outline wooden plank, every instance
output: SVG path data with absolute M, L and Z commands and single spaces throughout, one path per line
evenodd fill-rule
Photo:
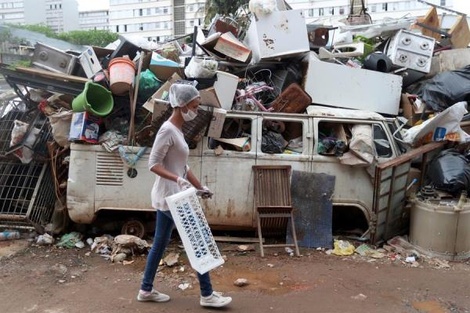
M 258 243 L 260 239 L 256 238 L 242 237 L 222 236 L 214 236 L 215 241 L 224 242 L 231 242 L 250 243 Z M 263 241 L 264 243 L 264 238 Z
M 38 76 L 45 77 L 53 79 L 68 82 L 66 81 L 81 83 L 86 83 L 89 79 L 83 77 L 64 74 L 47 71 L 41 69 L 24 67 L 16 67 L 16 71 Z
M 424 17 L 420 22 L 432 28 L 436 29 L 440 29 L 440 21 L 435 7 L 431 7 Z M 430 37 L 433 37 L 434 39 L 439 41 L 441 39 L 441 35 L 440 34 L 429 29 L 428 29 L 421 27 L 421 31 L 423 35 Z
M 467 47 L 470 42 L 470 30 L 468 25 L 466 16 L 465 15 L 463 16 L 459 16 L 456 22 L 452 27 L 449 32 L 451 36 L 450 40 L 452 45 L 452 48 L 456 49 L 459 48 L 467 48 Z

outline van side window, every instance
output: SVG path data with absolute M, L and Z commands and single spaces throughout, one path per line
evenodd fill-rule
M 225 150 L 241 151 L 246 152 L 251 150 L 251 133 L 252 123 L 251 119 L 234 118 L 226 117 L 222 130 L 220 138 L 210 137 L 208 141 L 209 149 L 215 149 L 219 147 L 223 148 Z
M 262 128 L 262 137 L 261 150 L 263 153 L 274 154 L 279 154 L 283 153 L 290 154 L 303 154 L 303 127 L 301 122 L 297 121 L 282 121 L 274 119 L 264 118 Z
M 322 155 L 341 156 L 348 150 L 348 142 L 351 137 L 349 129 L 351 128 L 348 124 L 329 122 L 320 122 L 318 125 L 318 153 Z
M 384 129 L 379 125 L 374 123 L 373 128 L 374 143 L 376 151 L 378 157 L 382 157 L 386 158 L 392 156 L 392 150 L 391 145 L 388 139 Z

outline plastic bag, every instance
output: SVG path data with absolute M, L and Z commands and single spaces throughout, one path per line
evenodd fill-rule
M 121 145 L 118 148 L 119 156 L 120 154 L 121 159 L 125 165 L 131 168 L 135 167 L 137 162 L 142 156 L 145 152 L 147 147 L 139 147 L 138 151 L 134 152 L 127 148 Z
M 145 101 L 149 98 L 161 87 L 162 83 L 155 75 L 151 70 L 148 69 L 146 70 L 140 74 L 138 93 L 138 97 L 141 101 Z
M 65 110 L 48 116 L 49 121 L 51 125 L 53 138 L 61 147 L 67 147 L 71 144 L 68 139 L 69 138 L 70 128 L 73 112 Z
M 429 119 L 417 126 L 412 127 L 405 132 L 403 136 L 404 142 L 416 147 L 429 142 L 446 140 L 460 142 L 465 142 L 470 140 L 470 136 L 460 128 L 460 122 L 465 114 L 467 113 L 467 102 L 458 102 L 436 116 Z
M 355 248 L 352 244 L 347 241 L 341 240 L 334 240 L 334 248 L 332 252 L 332 253 L 336 255 L 343 256 L 351 255 L 354 253 L 355 249 Z
M 283 153 L 285 147 L 286 147 L 287 143 L 281 134 L 271 131 L 267 131 L 263 133 L 261 147 L 261 151 L 265 153 L 275 154 L 278 153 Z
M 31 162 L 33 158 L 34 152 L 32 149 L 35 142 L 40 132 L 40 130 L 36 128 L 32 128 L 28 134 L 29 124 L 23 122 L 15 119 L 11 135 L 10 148 L 21 143 L 22 147 L 18 149 L 14 150 L 13 154 L 18 158 L 19 158 L 22 163 L 26 164 Z M 27 135 L 26 139 L 23 138 Z
M 215 76 L 218 68 L 218 62 L 212 59 L 206 58 L 192 57 L 189 63 L 184 70 L 186 77 L 193 78 L 211 78 Z
M 470 65 L 458 70 L 443 72 L 437 75 L 426 83 L 417 93 L 420 98 L 425 102 L 428 108 L 432 108 L 433 111 L 442 111 L 455 103 L 469 99 L 470 95 Z
M 270 14 L 275 11 L 278 11 L 277 2 L 276 0 L 250 0 L 249 3 L 249 10 L 257 16 L 265 16 Z
M 440 152 L 436 157 L 431 160 L 426 174 L 432 182 L 435 188 L 446 191 L 456 196 L 463 190 L 470 192 L 470 166 L 465 156 L 454 149 L 448 149 Z

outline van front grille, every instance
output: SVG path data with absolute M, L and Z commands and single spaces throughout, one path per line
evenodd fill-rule
M 123 186 L 124 169 L 124 165 L 120 157 L 116 154 L 105 153 L 97 152 L 96 173 L 96 186 Z

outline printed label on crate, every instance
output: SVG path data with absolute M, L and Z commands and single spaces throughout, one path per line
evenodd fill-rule
M 201 274 L 203 274 L 223 264 L 224 260 L 220 253 L 204 214 L 195 188 L 190 188 L 186 190 L 165 198 L 170 209 L 172 216 L 186 252 L 192 268 Z

